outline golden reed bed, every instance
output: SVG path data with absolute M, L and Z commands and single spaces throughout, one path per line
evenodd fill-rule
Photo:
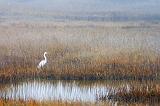
M 50 78 L 61 79 L 87 79 L 91 80 L 96 79 L 159 79 L 160 71 L 160 48 L 159 44 L 160 36 L 159 37 L 160 31 L 159 32 L 160 24 L 158 23 L 136 22 L 119 22 L 115 23 L 111 22 L 55 22 L 49 21 L 43 22 L 35 21 L 37 22 L 27 21 L 16 21 L 12 22 L 4 22 L 0 23 L 0 82 L 6 81 L 10 81 L 23 78 L 34 77 Z M 37 66 L 43 55 L 44 51 L 48 52 L 47 59 L 48 57 L 48 62 L 46 66 L 43 70 L 38 70 Z
M 39 102 L 32 100 L 25 101 L 21 100 L 6 100 L 0 99 L 0 106 L 85 106 L 83 105 L 87 106 L 91 106 L 90 105 L 94 106 L 96 104 L 92 103 L 88 103 L 74 102 L 70 102 L 56 101 L 50 101 L 46 102 L 48 101 L 40 102 Z

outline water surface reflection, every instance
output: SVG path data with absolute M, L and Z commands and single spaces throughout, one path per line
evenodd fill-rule
M 28 100 L 32 99 L 38 101 L 60 101 L 77 102 L 75 101 L 84 102 L 98 103 L 102 102 L 99 99 L 99 95 L 105 95 L 109 92 L 110 92 L 112 87 L 114 89 L 124 86 L 122 87 L 126 86 L 129 87 L 135 85 L 133 86 L 141 87 L 146 85 L 159 84 L 159 82 L 153 82 L 145 81 L 147 82 L 129 81 L 74 81 L 52 80 L 26 80 L 28 81 L 23 81 L 15 83 L 0 85 L 0 97 L 10 99 L 17 100 L 21 99 L 22 100 Z M 109 103 L 113 103 L 118 102 L 114 101 L 107 100 L 104 102 Z M 122 103 L 123 105 L 125 104 L 123 103 Z
M 39 81 L 35 80 L 33 81 L 28 81 L 15 84 L 12 84 L 6 89 L 1 90 L 0 95 L 2 97 L 8 98 L 11 99 L 17 99 L 27 100 L 32 99 L 40 101 L 47 100 L 54 100 L 73 101 L 78 101 L 91 102 L 95 102 L 97 97 L 97 94 L 101 93 L 102 94 L 107 94 L 105 93 L 109 91 L 108 90 L 107 86 L 100 84 L 95 83 L 89 84 L 84 84 L 84 85 L 79 82 L 75 81 Z

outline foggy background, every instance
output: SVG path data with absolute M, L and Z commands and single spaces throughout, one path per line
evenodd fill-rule
M 41 20 L 45 19 L 52 20 L 56 20 L 60 21 L 69 20 L 98 21 L 135 21 L 139 20 L 148 21 L 155 21 L 160 20 L 160 11 L 159 13 L 160 7 L 160 1 L 158 0 L 0 0 L 0 20 L 11 19 L 24 19 L 31 20 L 29 19 Z

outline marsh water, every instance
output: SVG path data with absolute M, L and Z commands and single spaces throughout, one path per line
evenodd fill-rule
M 100 95 L 106 95 L 110 88 L 115 88 L 124 86 L 128 86 L 133 85 L 140 86 L 151 83 L 152 82 L 148 82 L 128 81 L 78 81 L 74 80 L 70 81 L 58 80 L 41 80 L 37 79 L 39 80 L 28 80 L 15 83 L 5 84 L 0 86 L 0 96 L 3 98 L 15 100 L 20 100 L 18 99 L 25 100 L 30 100 L 30 99 L 38 101 L 61 101 L 76 102 L 76 101 L 80 102 L 84 102 L 95 103 L 102 102 L 99 98 Z M 102 101 L 107 103 L 111 100 L 105 100 L 107 101 Z M 116 101 L 110 101 L 114 103 Z M 155 82 L 153 83 L 157 83 L 159 82 Z
M 6 89 L 1 91 L 1 96 L 4 97 L 12 99 L 21 99 L 25 100 L 32 99 L 40 101 L 47 100 L 55 100 L 74 101 L 78 101 L 91 102 L 95 102 L 96 100 L 96 95 L 98 92 L 105 93 L 107 92 L 107 88 L 106 86 L 94 83 L 83 83 L 75 81 L 39 81 L 35 80 L 33 81 L 28 81 L 22 82 L 15 84 L 11 84 L 9 85 L 11 86 Z

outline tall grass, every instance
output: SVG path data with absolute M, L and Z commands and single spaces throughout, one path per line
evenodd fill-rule
M 0 26 L 0 81 L 7 80 L 13 80 L 26 77 L 35 77 L 65 79 L 132 79 L 151 79 L 158 78 L 159 74 L 160 64 L 160 44 L 159 29 L 159 24 L 145 23 L 130 23 L 104 23 L 98 22 L 96 23 L 88 22 L 25 22 L 11 22 L 7 23 L 1 23 Z M 39 70 L 36 68 L 39 61 L 43 58 L 43 54 L 46 50 L 49 54 L 47 55 L 48 63 L 44 69 L 45 70 Z
M 159 103 L 160 101 L 160 88 L 159 84 L 152 84 L 148 85 L 142 85 L 140 86 L 130 85 L 117 88 L 116 89 L 112 88 L 111 89 L 109 93 L 105 95 L 99 95 L 98 99 L 101 100 L 110 100 L 117 101 L 126 102 L 130 102 L 135 103 L 133 102 L 148 103 Z

